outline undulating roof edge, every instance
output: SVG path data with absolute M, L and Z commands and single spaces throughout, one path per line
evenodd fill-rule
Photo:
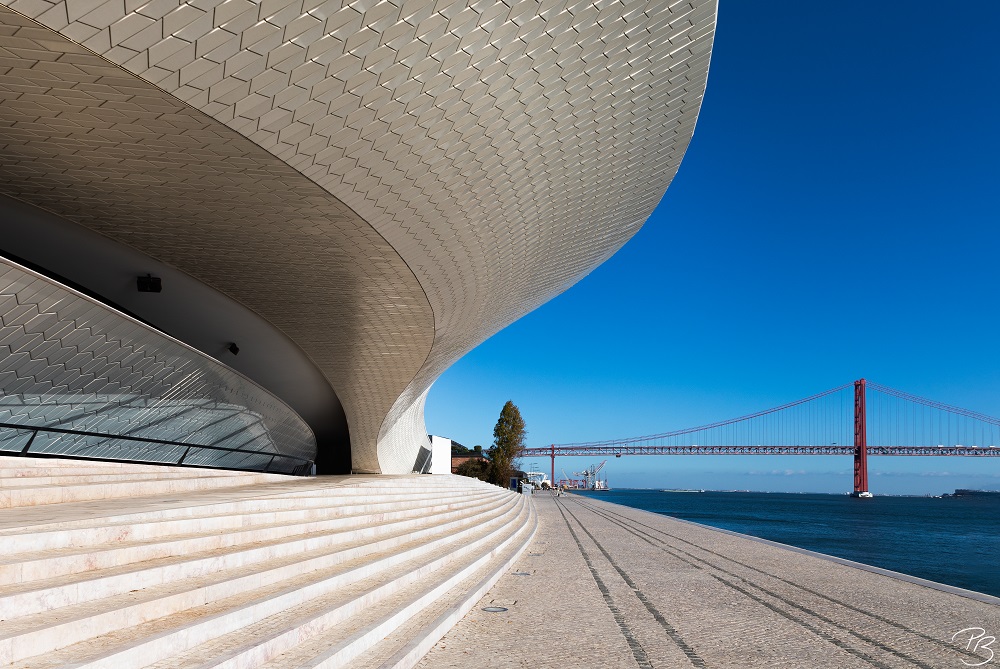
M 426 439 L 422 410 L 430 384 L 455 360 L 492 334 L 573 284 L 610 256 L 640 228 L 666 190 L 690 141 L 706 82 L 715 22 L 715 2 L 514 3 L 374 3 L 366 8 L 305 0 L 130 3 L 7 2 L 33 21 L 5 10 L 3 48 L 21 62 L 0 66 L 4 96 L 0 141 L 11 160 L 3 170 L 2 192 L 44 208 L 181 270 L 246 306 L 296 342 L 336 391 L 350 427 L 353 470 L 408 473 Z

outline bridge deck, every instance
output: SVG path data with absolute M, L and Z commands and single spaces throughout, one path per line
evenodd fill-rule
M 418 665 L 422 669 L 485 667 L 880 667 L 960 667 L 990 659 L 991 648 L 980 647 L 978 654 L 963 652 L 964 644 L 951 641 L 957 631 L 975 626 L 991 636 L 1000 632 L 1000 599 L 943 586 L 931 587 L 917 579 L 896 578 L 804 552 L 580 496 L 552 497 L 544 493 L 534 496 L 541 523 L 536 538 L 512 569 L 484 598 Z M 508 607 L 508 612 L 488 613 L 480 609 L 490 605 Z M 1000 665 L 1000 651 L 997 659 L 982 666 Z

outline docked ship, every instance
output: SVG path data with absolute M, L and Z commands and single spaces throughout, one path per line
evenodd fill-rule
M 544 489 L 552 487 L 552 483 L 543 471 L 528 471 L 524 473 L 528 481 L 535 489 Z

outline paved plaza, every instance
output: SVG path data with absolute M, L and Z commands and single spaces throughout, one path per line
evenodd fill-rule
M 1000 631 L 1000 600 L 986 596 L 973 597 L 863 569 L 772 544 L 577 495 L 554 496 L 546 493 L 534 495 L 540 526 L 532 545 L 478 605 L 432 649 L 418 666 L 422 669 L 497 667 L 792 667 L 796 668 L 915 667 L 930 669 L 996 664 L 989 637 Z M 483 612 L 488 605 L 508 608 L 505 612 Z

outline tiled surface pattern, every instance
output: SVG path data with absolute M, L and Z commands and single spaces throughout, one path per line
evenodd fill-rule
M 207 450 L 185 460 L 189 464 L 208 464 L 254 469 L 264 467 L 275 453 L 310 459 L 315 452 L 315 438 L 304 421 L 280 400 L 222 364 L 100 304 L 0 258 L 0 414 L 0 423 L 60 428 L 256 451 L 267 456 L 228 455 Z M 32 452 L 175 463 L 184 455 L 185 447 L 38 433 L 30 448 Z M 30 433 L 12 429 L 0 429 L 0 451 L 19 451 Z
M 15 0 L 7 4 L 143 78 L 244 135 L 344 202 L 386 239 L 412 269 L 433 310 L 434 340 L 429 354 L 379 421 L 378 466 L 382 471 L 407 471 L 424 432 L 419 404 L 433 380 L 458 357 L 496 331 L 573 284 L 621 246 L 646 219 L 672 179 L 693 132 L 706 81 L 715 21 L 715 1 L 479 1 L 201 0 Z M 159 257 L 163 236 L 105 220 L 101 230 Z M 369 383 L 398 366 L 393 363 L 355 367 L 351 383 Z M 288 332 L 307 349 L 319 332 Z M 201 277 L 200 259 L 188 257 L 178 265 Z M 234 294 L 252 306 L 263 296 L 245 290 Z M 393 317 L 387 331 L 396 332 L 411 321 Z M 368 446 L 354 437 L 355 463 Z M 354 399 L 342 397 L 350 419 Z M 407 345 L 410 357 L 427 350 Z
M 320 367 L 342 399 L 352 431 L 356 470 L 378 471 L 374 442 L 383 417 L 426 357 L 433 333 L 432 314 L 420 287 L 398 255 L 371 227 L 317 186 L 245 138 L 163 92 L 10 11 L 0 8 L 0 183 L 6 193 L 43 206 L 178 267 L 248 305 L 292 337 Z

